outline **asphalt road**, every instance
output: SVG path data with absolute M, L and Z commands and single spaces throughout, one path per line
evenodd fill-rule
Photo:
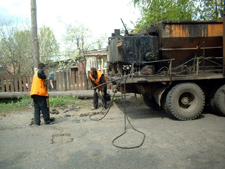
M 146 135 L 145 141 L 141 147 L 132 149 L 124 149 L 118 148 L 112 145 L 112 140 L 116 137 L 124 132 L 124 110 L 121 103 L 115 104 L 110 110 L 108 115 L 102 121 L 93 121 L 88 118 L 87 114 L 94 113 L 87 108 L 82 108 L 78 111 L 70 111 L 56 115 L 51 115 L 56 119 L 54 125 L 42 125 L 38 127 L 28 126 L 32 117 L 32 110 L 7 114 L 1 114 L 0 119 L 0 168 L 9 169 L 54 169 L 138 169 L 225 169 L 225 118 L 209 113 L 204 113 L 199 119 L 190 121 L 178 121 L 170 118 L 163 112 L 159 112 L 153 111 L 140 102 L 133 100 L 128 100 L 126 104 L 126 111 L 132 125 Z M 143 135 L 133 130 L 131 126 L 127 122 L 127 133 L 114 142 L 116 145 L 126 147 L 139 145 L 142 141 Z M 95 115 L 93 118 L 101 117 L 103 115 Z

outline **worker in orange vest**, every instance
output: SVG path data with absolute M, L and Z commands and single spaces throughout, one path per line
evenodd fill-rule
M 101 71 L 97 71 L 96 68 L 91 68 L 89 78 L 90 76 L 90 79 L 92 83 L 92 87 L 95 87 L 102 84 L 107 82 L 107 79 L 106 75 L 104 75 Z M 93 109 L 97 109 L 98 107 L 98 94 L 101 90 L 101 94 L 103 99 L 103 104 L 104 108 L 107 108 L 106 99 L 107 90 L 107 86 L 106 84 L 104 85 L 99 87 L 94 90 L 94 103 L 93 101 L 94 106 Z
M 31 91 L 30 95 L 33 99 L 34 109 L 34 117 L 35 125 L 39 126 L 41 122 L 40 117 L 40 111 L 42 111 L 43 116 L 45 125 L 46 124 L 50 124 L 51 121 L 50 120 L 49 110 L 47 106 L 47 100 L 46 100 L 49 96 L 47 89 L 46 76 L 44 72 L 45 68 L 45 64 L 43 63 L 39 63 L 38 68 L 33 77 Z

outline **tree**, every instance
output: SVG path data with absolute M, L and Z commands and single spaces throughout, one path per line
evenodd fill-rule
M 174 0 L 133 0 L 133 4 L 140 9 L 143 18 L 139 18 L 139 19 L 136 24 L 136 30 L 140 30 L 145 28 L 153 24 L 154 23 L 161 21 L 170 20 L 200 20 L 198 19 L 205 20 L 214 20 L 219 19 L 221 18 L 224 11 L 223 12 L 224 2 L 221 0 L 219 3 L 219 0 Z
M 33 73 L 33 64 L 32 49 L 31 34 L 30 27 L 26 24 L 18 23 L 14 21 L 1 21 L 0 24 L 0 57 L 1 61 L 0 66 L 1 66 L 1 70 L 4 71 L 2 74 L 12 74 L 16 75 L 20 74 Z M 44 27 L 40 28 L 41 32 L 39 36 L 40 36 L 40 51 L 48 51 L 44 54 L 53 55 L 51 54 L 56 54 L 59 50 L 58 44 L 52 31 L 50 31 L 50 28 Z
M 0 56 L 1 54 L 1 65 L 6 68 L 3 70 L 5 75 L 6 74 L 13 74 L 17 75 L 21 73 L 25 73 L 29 72 L 31 67 L 29 66 L 32 61 L 31 56 L 32 58 L 32 51 L 29 26 L 25 24 L 16 24 L 16 23 L 12 21 L 7 21 L 9 22 L 1 22 L 0 37 L 0 41 L 1 51 Z
M 42 26 L 39 30 L 38 39 L 39 37 L 39 45 L 40 51 L 39 49 L 40 55 L 40 61 L 45 63 L 53 57 L 53 56 L 58 54 L 60 49 L 59 44 L 56 39 L 54 33 L 51 28 L 50 28 L 46 26 Z
M 80 62 L 82 65 L 84 72 L 84 78 L 86 82 L 85 84 L 87 84 L 88 80 L 88 78 L 86 74 L 86 59 L 84 53 L 89 50 L 92 44 L 94 44 L 95 43 L 90 43 L 91 32 L 90 31 L 86 26 L 82 24 L 76 23 L 76 25 L 74 25 L 70 24 L 66 25 L 66 34 L 64 38 L 64 40 L 67 45 L 66 53 L 70 56 L 70 64 L 67 66 L 69 66 L 75 63 Z M 99 39 L 98 42 L 99 48 L 101 45 L 101 43 Z M 88 87 L 89 86 L 85 86 L 86 90 Z
M 86 26 L 82 24 L 76 23 L 76 25 L 74 25 L 70 24 L 66 25 L 66 35 L 64 37 L 64 42 L 65 42 L 67 46 L 67 50 L 69 49 L 70 51 L 67 52 L 73 53 L 74 51 L 75 53 L 75 54 L 82 55 L 84 51 L 86 51 L 88 47 L 88 42 L 90 35 L 90 31 Z M 76 51 L 78 52 L 76 53 L 75 50 Z
M 225 5 L 223 0 L 196 0 L 197 4 L 200 4 L 197 6 L 198 12 L 198 16 L 199 16 L 198 18 L 202 20 L 217 20 L 222 18 L 223 17 L 224 9 L 224 5 Z

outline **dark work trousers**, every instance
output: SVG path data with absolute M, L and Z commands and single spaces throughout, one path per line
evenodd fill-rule
M 47 100 L 46 102 L 47 97 L 44 96 L 34 95 L 31 97 L 33 98 L 34 108 L 34 117 L 35 123 L 36 125 L 40 125 L 41 120 L 40 119 L 40 111 L 42 111 L 43 116 L 45 124 L 49 124 L 50 123 L 50 119 L 49 110 L 47 106 Z
M 97 95 L 96 90 L 94 90 L 94 107 L 97 108 L 98 108 L 98 93 Z M 106 99 L 107 87 L 105 87 L 104 92 L 103 99 L 102 103 L 103 101 L 103 106 L 106 107 L 107 106 Z M 99 94 L 101 94 L 100 91 Z

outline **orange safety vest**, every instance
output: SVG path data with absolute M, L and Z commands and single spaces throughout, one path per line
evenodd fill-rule
M 44 85 L 44 79 L 42 79 L 38 77 L 38 74 L 39 68 L 35 73 L 33 77 L 32 85 L 31 90 L 30 96 L 32 97 L 32 95 L 36 95 L 49 97 L 49 95 L 47 91 L 47 86 Z
M 103 74 L 105 78 L 105 82 L 108 82 L 106 75 L 104 75 L 101 71 L 97 71 L 97 79 L 95 79 L 90 73 L 90 77 L 91 79 L 97 86 L 101 84 L 100 81 L 100 79 L 102 75 Z M 102 90 L 102 86 L 101 86 L 97 88 L 100 90 Z M 107 84 L 106 85 L 107 87 Z

